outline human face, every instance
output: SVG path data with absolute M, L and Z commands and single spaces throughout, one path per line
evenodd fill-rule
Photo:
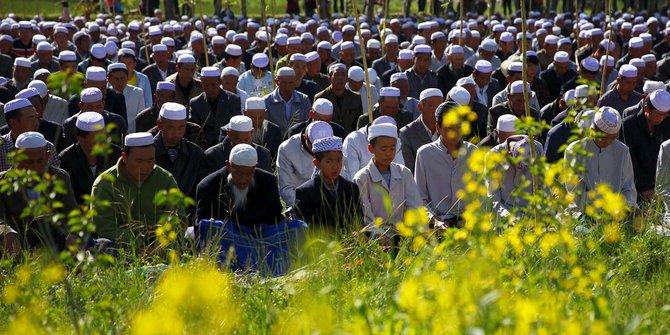
M 110 74 L 108 79 L 114 89 L 118 92 L 123 92 L 123 91 L 127 85 L 128 79 L 128 75 L 126 71 L 118 70 L 120 71 L 114 71 Z
M 317 113 L 313 111 L 310 111 L 310 118 L 314 121 L 321 121 L 329 123 L 332 122 L 332 114 L 330 115 L 325 115 Z
M 644 108 L 645 117 L 651 125 L 655 127 L 662 123 L 667 117 L 669 113 L 664 113 L 657 110 L 650 108 L 647 104 Z
M 119 57 L 119 61 L 124 64 L 125 64 L 129 73 L 132 73 L 134 70 L 136 65 L 136 61 L 134 57 L 130 56 L 121 56 L 123 57 Z
M 14 79 L 18 82 L 24 82 L 30 79 L 31 74 L 31 70 L 29 67 L 17 66 L 15 67 L 14 68 L 13 75 Z
M 225 76 L 221 78 L 221 87 L 225 90 L 233 93 L 237 93 L 237 89 L 236 87 L 238 83 L 238 77 L 236 76 Z
M 554 68 L 556 73 L 560 76 L 564 75 L 567 72 L 569 64 L 568 62 L 554 62 Z
M 389 43 L 384 46 L 386 56 L 389 61 L 394 62 L 398 59 L 397 58 L 399 50 L 399 44 L 395 43 Z
M 459 69 L 463 68 L 465 60 L 464 58 L 464 54 L 460 53 L 456 53 L 448 56 L 448 58 L 454 69 Z
M 300 80 L 300 82 L 307 72 L 307 63 L 302 61 L 294 61 L 291 67 L 295 70 L 296 78 Z
M 17 136 L 25 132 L 32 131 L 37 131 L 39 128 L 39 116 L 35 108 L 31 106 L 21 109 L 20 116 L 18 120 L 14 119 L 9 120 L 9 124 L 12 132 Z
M 522 115 L 525 108 L 524 97 L 523 93 L 517 93 L 513 94 L 509 94 L 508 97 L 511 106 L 514 113 L 518 115 Z
M 107 89 L 107 80 L 98 81 L 86 80 L 85 79 L 84 85 L 87 89 L 88 88 L 94 87 L 99 89 L 103 94 L 103 96 L 106 95 Z
M 317 59 L 307 64 L 307 74 L 311 77 L 313 77 L 319 74 L 321 69 L 321 61 L 318 57 Z
M 163 51 L 159 52 L 154 52 L 151 56 L 156 63 L 157 64 L 161 66 L 166 66 L 168 61 L 168 54 L 166 51 Z
M 441 140 L 445 147 L 450 147 L 457 146 L 461 140 L 461 136 L 460 127 L 444 127 L 438 123 L 437 128 L 440 135 Z
M 330 50 L 329 50 L 322 48 L 318 48 L 317 51 L 322 62 L 326 62 L 330 57 L 331 53 Z
M 222 81 L 217 77 L 201 77 L 201 81 L 202 87 L 208 99 L 213 99 L 217 98 L 221 90 L 220 86 Z
M 166 147 L 171 148 L 177 146 L 183 138 L 185 134 L 186 128 L 186 120 L 172 120 L 161 118 L 159 118 L 157 123 L 160 131 L 162 140 Z
M 355 81 L 351 79 L 349 79 L 348 82 L 349 88 L 354 91 L 359 93 L 364 83 L 363 81 Z
M 244 115 L 249 117 L 252 121 L 252 124 L 254 129 L 262 128 L 263 122 L 264 122 L 265 110 L 244 110 Z
M 251 167 L 243 166 L 236 165 L 226 161 L 226 167 L 228 171 L 232 177 L 232 184 L 236 187 L 241 190 L 247 189 L 252 182 L 255 172 L 255 167 Z
M 46 172 L 48 165 L 48 158 L 51 152 L 45 148 L 41 148 L 23 149 L 24 159 L 19 162 L 17 167 L 21 169 L 33 171 L 39 174 L 42 174 Z
M 619 93 L 623 95 L 627 95 L 633 92 L 638 83 L 638 78 L 632 78 L 618 77 L 617 80 L 617 84 Z
M 293 76 L 283 76 L 277 78 L 276 81 L 279 91 L 280 94 L 285 96 L 288 95 L 292 94 L 295 88 L 295 84 L 296 78 Z
M 175 92 L 168 90 L 158 90 L 154 95 L 154 102 L 155 100 L 157 105 L 160 109 L 164 103 L 173 101 Z
M 414 68 L 417 73 L 421 75 L 425 74 L 429 69 L 431 61 L 431 55 L 429 54 L 419 54 L 414 56 Z
M 182 80 L 186 82 L 190 82 L 193 78 L 195 73 L 196 68 L 195 64 L 189 63 L 187 64 L 177 64 L 176 69 L 178 73 L 180 80 Z
M 439 53 L 441 53 L 445 51 L 447 45 L 447 41 L 446 37 L 442 37 L 432 40 L 432 46 L 435 51 Z
M 398 114 L 399 108 L 399 99 L 395 97 L 385 97 L 379 100 L 379 106 L 380 114 L 383 115 L 394 117 Z
M 247 144 L 251 145 L 252 143 L 253 130 L 251 131 L 245 132 L 230 130 L 228 130 L 227 136 L 232 144 L 234 146 L 233 147 L 239 144 Z
M 602 149 L 606 148 L 612 144 L 619 136 L 619 133 L 613 134 L 608 134 L 599 130 L 595 130 L 595 137 L 594 141 L 598 147 Z
M 503 143 L 510 137 L 516 134 L 514 133 L 516 132 L 505 132 L 496 130 L 497 135 L 498 139 L 498 143 Z
M 472 75 L 472 77 L 476 84 L 480 87 L 484 87 L 490 83 L 491 79 L 491 73 L 486 73 L 475 71 L 474 71 Z
M 376 138 L 374 146 L 370 144 L 368 147 L 369 150 L 373 155 L 374 162 L 378 165 L 385 167 L 389 166 L 395 158 L 397 141 L 395 138 L 386 136 L 381 136 Z
M 91 153 L 94 147 L 97 142 L 96 137 L 101 134 L 105 134 L 105 131 L 106 130 L 102 129 L 97 131 L 92 132 L 88 132 L 86 136 L 77 136 L 77 140 L 80 146 L 84 152 Z
M 409 85 L 407 80 L 402 79 L 398 80 L 397 80 L 392 83 L 391 82 L 391 86 L 399 89 L 400 91 L 400 98 L 404 100 L 408 97 L 409 89 Z
M 39 62 L 44 64 L 49 63 L 52 61 L 53 53 L 53 51 L 37 51 L 36 54 L 39 61 Z
M 349 48 L 351 49 L 343 50 L 340 52 L 340 56 L 342 63 L 349 64 L 353 63 L 355 59 L 355 52 L 353 48 Z
M 331 73 L 330 78 L 331 83 L 334 90 L 339 91 L 344 90 L 345 84 L 347 83 L 348 79 L 346 71 L 343 69 L 338 69 Z
M 419 102 L 419 109 L 424 119 L 432 120 L 432 123 L 436 123 L 435 112 L 438 106 L 444 102 L 444 98 L 437 96 L 432 96 L 434 97 L 427 98 Z
M 148 146 L 146 147 L 139 147 L 131 148 L 128 154 L 124 153 L 122 155 L 122 159 L 124 170 L 126 175 L 132 182 L 139 183 L 145 181 L 150 176 L 154 169 L 155 163 L 155 146 Z
M 98 100 L 100 101 L 86 103 L 82 102 L 80 102 L 80 111 L 84 112 L 93 111 L 103 115 L 104 111 L 104 100 Z
M 343 153 L 340 151 L 328 151 L 330 152 L 325 152 L 321 160 L 314 160 L 314 165 L 321 171 L 321 175 L 324 180 L 330 182 L 334 182 L 340 174 L 343 166 Z

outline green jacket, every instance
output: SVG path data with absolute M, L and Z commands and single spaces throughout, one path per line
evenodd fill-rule
M 179 187 L 176 182 L 168 171 L 156 165 L 153 172 L 141 185 L 133 184 L 120 170 L 121 158 L 117 164 L 99 175 L 93 183 L 92 192 L 92 209 L 97 210 L 94 219 L 97 237 L 107 238 L 117 242 L 130 242 L 131 238 L 142 235 L 146 238 L 137 240 L 137 242 L 152 242 L 157 223 L 161 215 L 172 211 L 184 219 L 185 215 L 184 208 L 169 209 L 156 207 L 153 201 L 156 194 L 161 191 Z M 109 202 L 109 207 L 104 206 L 101 202 Z

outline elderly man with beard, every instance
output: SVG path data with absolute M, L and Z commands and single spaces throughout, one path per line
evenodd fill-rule
M 225 167 L 211 174 L 201 181 L 197 188 L 196 197 L 196 213 L 198 221 L 205 219 L 230 220 L 234 223 L 250 227 L 260 224 L 275 224 L 284 220 L 279 194 L 277 180 L 274 175 L 261 169 L 257 169 L 258 158 L 256 148 L 246 144 L 239 144 L 232 149 L 229 158 L 225 163 Z
M 445 96 L 449 90 L 453 87 L 460 78 L 468 76 L 473 72 L 473 68 L 464 64 L 464 51 L 462 47 L 458 45 L 451 45 L 447 51 L 447 55 L 449 62 L 441 67 L 437 70 L 438 88 L 440 88 Z

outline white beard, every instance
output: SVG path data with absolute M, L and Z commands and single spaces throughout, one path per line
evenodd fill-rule
M 263 128 L 261 127 L 257 128 L 256 127 L 253 131 L 252 138 L 252 142 L 256 144 L 261 144 L 263 139 Z
M 241 209 L 245 208 L 248 202 L 247 195 L 250 188 L 254 186 L 254 183 L 253 179 L 251 183 L 246 189 L 240 189 L 232 183 L 232 175 L 228 173 L 227 183 L 230 188 L 232 192 L 233 200 L 233 206 Z

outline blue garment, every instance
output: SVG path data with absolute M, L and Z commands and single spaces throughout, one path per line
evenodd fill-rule
M 197 248 L 202 250 L 208 241 L 218 240 L 220 246 L 218 258 L 218 264 L 224 264 L 229 262 L 231 270 L 245 269 L 259 272 L 273 276 L 279 276 L 287 273 L 290 268 L 291 257 L 296 256 L 294 252 L 303 239 L 307 224 L 299 220 L 285 220 L 275 225 L 265 224 L 259 224 L 252 227 L 236 224 L 229 221 L 200 220 L 198 229 L 199 235 Z M 234 253 L 230 255 L 227 253 L 233 248 Z M 229 260 L 229 256 L 235 257 Z

